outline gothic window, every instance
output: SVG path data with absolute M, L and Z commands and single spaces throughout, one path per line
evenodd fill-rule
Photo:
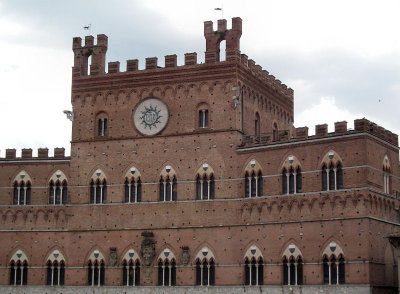
M 29 182 L 22 181 L 18 182 L 14 182 L 14 193 L 13 204 L 16 205 L 29 205 L 31 200 L 31 183 Z
M 285 251 L 282 264 L 283 268 L 283 285 L 303 285 L 303 263 L 300 250 L 293 244 L 290 244 Z
M 300 166 L 295 167 L 291 165 L 287 167 L 289 168 L 284 167 L 282 171 L 282 190 L 283 194 L 292 194 L 301 193 L 302 191 L 302 175 Z
M 390 193 L 391 185 L 391 169 L 389 160 L 387 156 L 384 157 L 383 166 L 383 192 L 386 193 Z
M 132 167 L 128 173 L 126 174 L 125 181 L 125 203 L 132 203 L 141 202 L 142 196 L 142 184 L 140 176 L 140 173 L 135 169 L 137 168 Z
M 205 259 L 202 261 L 199 259 L 196 260 L 196 285 L 201 286 L 210 286 L 215 285 L 215 263 L 213 259 L 212 258 L 209 260 Z
M 63 260 L 59 263 L 56 261 L 53 262 L 49 261 L 47 263 L 47 285 L 54 286 L 60 286 L 64 285 L 65 273 L 65 266 Z
M 67 202 L 68 193 L 67 180 L 65 174 L 59 170 L 57 170 L 52 176 L 50 179 L 49 186 L 49 204 L 54 205 L 66 204 Z
M 93 204 L 105 204 L 107 199 L 107 184 L 105 175 L 103 171 L 99 169 L 94 172 L 94 173 L 90 182 L 90 203 Z
M 205 200 L 214 199 L 215 197 L 215 188 L 214 177 L 212 168 L 208 166 L 208 164 L 204 163 L 200 169 L 199 167 L 198 173 L 196 179 L 196 199 L 199 200 Z
M 88 263 L 88 285 L 91 286 L 100 286 L 104 285 L 105 277 L 105 267 L 104 258 L 102 254 L 97 250 L 94 250 L 90 256 Z
M 245 259 L 245 285 L 249 285 L 256 286 L 263 285 L 263 262 L 262 257 L 259 257 L 258 262 L 254 256 L 250 260 L 247 256 Z
M 177 201 L 177 179 L 174 170 L 170 167 L 172 166 L 166 166 L 165 171 L 163 171 L 160 177 L 159 186 L 159 200 L 163 202 L 166 202 Z
M 67 186 L 67 182 L 64 180 L 61 184 L 59 180 L 54 184 L 53 180 L 50 181 L 49 194 L 49 204 L 53 204 L 57 205 L 62 204 L 66 204 L 67 202 L 67 195 L 68 191 Z
M 246 168 L 245 177 L 245 196 L 246 198 L 263 196 L 263 179 L 262 175 L 261 168 L 257 161 L 253 159 L 248 164 Z
M 47 262 L 47 277 L 46 284 L 52 286 L 59 286 L 64 285 L 65 277 L 65 261 L 63 256 L 58 250 L 54 250 L 50 255 Z
M 176 266 L 175 259 L 170 260 L 167 258 L 163 260 L 161 259 L 160 258 L 158 265 L 158 284 L 161 286 L 175 286 L 176 284 Z
M 246 172 L 245 177 L 245 198 L 262 196 L 263 192 L 263 180 L 261 171 L 252 171 L 250 175 L 248 174 L 250 173 Z
M 20 250 L 18 250 L 13 256 L 11 259 L 10 264 L 10 285 L 27 285 L 28 273 L 28 261 L 26 255 Z
M 208 128 L 209 124 L 209 110 L 207 109 L 202 109 L 198 111 L 199 124 L 199 128 Z
M 107 189 L 106 179 L 101 180 L 97 179 L 96 181 L 91 180 L 90 187 L 90 203 L 93 204 L 97 204 L 106 203 Z
M 335 163 L 331 161 L 329 167 L 324 163 L 322 167 L 322 190 L 325 191 L 329 191 L 338 190 L 343 188 L 343 175 L 342 166 L 340 162 Z
M 103 118 L 105 117 L 101 118 L 98 118 L 98 136 L 102 137 L 107 136 L 107 118 Z
M 138 256 L 136 252 L 132 249 L 127 252 L 127 253 L 124 258 L 123 265 L 123 285 L 126 286 L 139 286 L 140 284 L 140 261 Z
M 345 284 L 345 262 L 342 249 L 334 242 L 331 242 L 326 248 L 324 252 L 323 259 L 323 270 L 324 284 L 332 285 Z

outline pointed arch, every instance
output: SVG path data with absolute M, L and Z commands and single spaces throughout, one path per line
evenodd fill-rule
M 163 202 L 166 202 L 177 201 L 177 177 L 174 169 L 170 165 L 166 165 L 162 170 L 160 174 L 159 189 L 159 200 Z
M 16 205 L 29 205 L 31 202 L 31 189 L 32 181 L 30 176 L 25 170 L 21 170 L 18 174 L 14 179 L 13 184 L 13 204 Z
M 196 176 L 196 199 L 199 200 L 210 200 L 215 198 L 215 192 L 214 171 L 213 169 L 208 163 L 204 162 L 199 168 L 197 171 Z
M 124 186 L 125 189 L 124 198 L 125 203 L 132 203 L 141 202 L 142 198 L 142 185 L 141 174 L 139 170 L 134 166 L 133 166 L 128 169 L 128 170 L 125 175 L 125 179 Z
M 161 286 L 175 286 L 176 284 L 176 260 L 175 256 L 171 250 L 167 247 L 159 254 L 158 259 L 158 284 Z
M 283 285 L 303 285 L 303 262 L 302 255 L 300 250 L 294 243 L 290 243 L 284 251 L 282 256 L 283 260 Z
M 196 255 L 195 259 L 196 271 L 196 285 L 201 286 L 210 286 L 215 285 L 215 258 L 214 254 L 210 248 L 205 246 L 200 249 Z
M 247 198 L 254 197 L 258 197 L 263 195 L 263 182 L 262 171 L 261 166 L 256 159 L 251 159 L 247 164 L 246 168 L 245 169 L 245 197 Z

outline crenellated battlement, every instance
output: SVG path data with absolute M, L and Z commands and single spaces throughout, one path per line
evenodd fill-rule
M 263 133 L 258 137 L 251 135 L 245 135 L 242 142 L 242 147 L 251 147 L 255 146 L 273 144 L 308 140 L 333 137 L 341 135 L 347 135 L 359 133 L 369 133 L 395 146 L 398 146 L 398 135 L 364 118 L 354 120 L 354 129 L 347 129 L 347 121 L 335 122 L 334 126 L 335 130 L 332 132 L 328 133 L 328 124 L 320 124 L 315 126 L 315 135 L 309 136 L 308 132 L 310 128 L 306 127 L 293 128 L 292 130 L 281 130 L 274 133 L 273 132 L 267 133 Z
M 57 160 L 62 159 L 66 159 L 70 158 L 65 156 L 65 148 L 54 148 L 54 153 L 53 157 L 49 157 L 48 153 L 49 149 L 47 148 L 38 148 L 37 157 L 32 157 L 33 151 L 31 148 L 25 148 L 21 150 L 21 157 L 17 157 L 16 154 L 17 149 L 6 149 L 6 153 L 5 157 L 1 158 L 0 157 L 0 161 L 17 160 L 36 160 L 53 159 Z
M 73 49 L 75 57 L 73 71 L 73 79 L 87 76 L 110 75 L 136 72 L 141 73 L 154 70 L 162 71 L 174 68 L 182 68 L 188 66 L 207 66 L 212 63 L 220 63 L 220 42 L 226 40 L 226 61 L 222 62 L 236 62 L 246 69 L 263 84 L 278 92 L 285 97 L 293 100 L 293 90 L 271 75 L 253 60 L 248 58 L 248 55 L 240 53 L 240 39 L 242 32 L 242 22 L 241 18 L 237 17 L 232 19 L 232 28 L 227 30 L 227 21 L 224 19 L 218 21 L 217 30 L 214 31 L 212 21 L 208 21 L 204 22 L 204 36 L 206 41 L 205 64 L 199 64 L 197 53 L 193 52 L 184 54 L 184 65 L 178 65 L 176 54 L 168 55 L 164 56 L 164 67 L 159 66 L 159 61 L 157 57 L 149 57 L 145 59 L 145 68 L 139 71 L 139 59 L 126 60 L 126 70 L 121 72 L 121 63 L 118 61 L 108 62 L 108 71 L 106 74 L 105 67 L 106 54 L 108 43 L 108 39 L 106 35 L 97 35 L 97 44 L 95 45 L 94 36 L 86 36 L 84 46 L 82 46 L 82 39 L 78 37 L 73 38 Z M 88 57 L 92 55 L 92 64 L 90 64 L 90 71 L 88 71 Z

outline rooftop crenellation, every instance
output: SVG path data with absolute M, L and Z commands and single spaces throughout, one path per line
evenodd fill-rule
M 145 69 L 139 70 L 139 59 L 131 59 L 126 61 L 126 67 L 125 71 L 121 71 L 120 65 L 119 61 L 108 62 L 108 72 L 106 72 L 106 53 L 108 46 L 108 37 L 102 34 L 98 35 L 96 44 L 93 36 L 86 36 L 84 44 L 82 47 L 82 39 L 78 37 L 73 38 L 74 63 L 73 70 L 73 79 L 90 76 L 107 75 L 123 74 L 135 72 L 142 73 L 155 70 L 159 71 L 188 66 L 206 66 L 213 63 L 234 62 L 240 64 L 265 85 L 278 92 L 285 97 L 293 100 L 293 91 L 263 68 L 245 54 L 241 54 L 240 49 L 240 38 L 242 34 L 242 20 L 238 17 L 232 18 L 232 28 L 227 30 L 227 21 L 224 19 L 218 21 L 217 30 L 214 31 L 212 21 L 208 21 L 204 22 L 204 35 L 206 42 L 205 63 L 198 63 L 197 53 L 193 52 L 184 54 L 184 65 L 178 65 L 176 53 L 164 56 L 164 67 L 159 66 L 157 57 L 149 57 L 145 59 Z M 220 42 L 226 40 L 226 61 L 220 61 Z M 92 61 L 90 65 L 88 64 L 90 55 L 92 57 Z
M 33 157 L 33 150 L 30 148 L 25 148 L 21 149 L 21 156 L 17 158 L 17 149 L 13 148 L 6 149 L 6 153 L 4 158 L 0 158 L 0 160 L 33 160 L 40 159 L 38 160 L 51 159 L 67 159 L 70 157 L 65 156 L 65 148 L 61 148 L 57 147 L 55 148 L 54 149 L 54 154 L 51 158 L 48 153 L 49 149 L 47 148 L 38 148 L 37 151 L 37 157 Z
M 334 127 L 334 132 L 328 132 L 328 124 L 319 124 L 315 126 L 315 135 L 310 136 L 308 133 L 309 129 L 308 127 L 301 127 L 293 128 L 293 130 L 281 130 L 276 134 L 274 136 L 273 132 L 260 134 L 259 138 L 252 135 L 245 135 L 243 140 L 242 147 L 249 147 L 266 144 L 276 144 L 286 142 L 291 142 L 332 137 L 342 135 L 347 135 L 359 133 L 369 133 L 397 147 L 398 145 L 398 135 L 372 122 L 365 118 L 354 120 L 354 129 L 348 129 L 346 121 L 335 122 Z

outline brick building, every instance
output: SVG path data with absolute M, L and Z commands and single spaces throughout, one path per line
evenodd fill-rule
M 38 149 L 38 157 L 32 157 L 32 149 L 23 149 L 20 157 L 16 157 L 16 149 L 7 149 L 5 158 L 0 158 L 0 220 L 1 224 L 0 291 L 18 293 L 85 293 L 94 291 L 100 293 L 182 293 L 207 291 L 217 293 L 316 291 L 364 293 L 395 291 L 398 278 L 394 252 L 386 236 L 399 230 L 399 206 L 400 180 L 398 136 L 364 118 L 355 120 L 353 130 L 347 129 L 347 122 L 336 122 L 334 132 L 328 133 L 327 124 L 315 126 L 315 135 L 309 136 L 307 127 L 294 128 L 293 91 L 239 51 L 243 20 L 233 17 L 231 29 L 227 29 L 227 20 L 219 20 L 216 32 L 211 21 L 203 23 L 206 42 L 205 64 L 198 64 L 196 52 L 185 54 L 184 65 L 178 67 L 176 54 L 165 56 L 165 67 L 159 67 L 157 58 L 146 58 L 144 70 L 139 70 L 138 60 L 127 60 L 126 71 L 120 72 L 120 62 L 109 62 L 106 74 L 107 35 L 86 36 L 83 46 L 81 38 L 73 38 L 74 59 L 71 100 L 73 109 L 72 122 L 71 157 L 65 156 L 63 148 L 55 148 L 53 157 L 48 157 L 48 149 Z M 220 41 L 226 41 L 226 61 L 220 61 Z

